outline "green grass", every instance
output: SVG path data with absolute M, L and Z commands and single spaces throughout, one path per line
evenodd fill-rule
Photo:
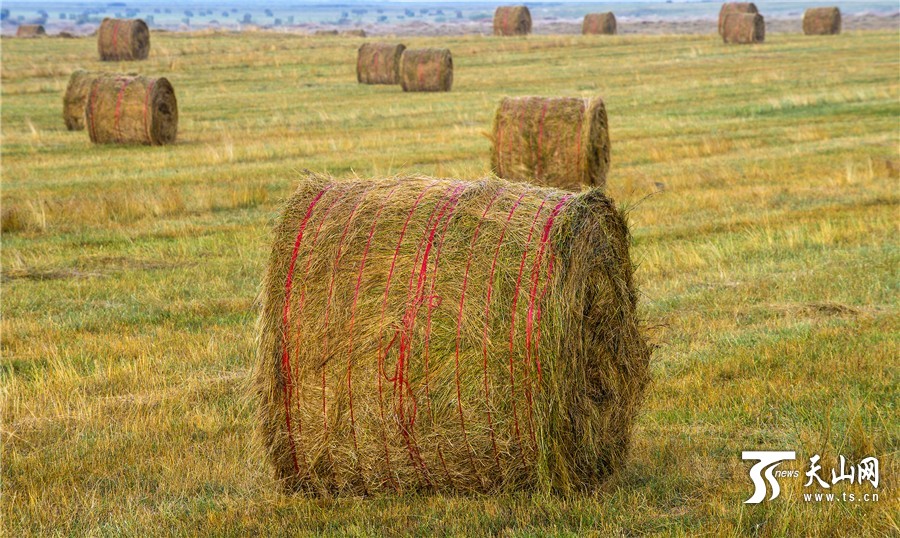
M 408 46 L 446 45 L 454 52 L 455 84 L 451 94 L 404 94 L 396 87 L 359 86 L 354 75 L 357 40 L 266 35 L 153 35 L 151 58 L 140 64 L 100 65 L 93 39 L 3 40 L 2 47 L 2 488 L 2 520 L 6 534 L 121 535 L 169 534 L 234 535 L 262 534 L 581 535 L 596 530 L 601 535 L 896 535 L 900 530 L 897 514 L 898 386 L 898 181 L 889 163 L 900 161 L 900 86 L 896 31 L 814 38 L 773 34 L 763 46 L 724 46 L 711 36 L 404 39 Z M 247 399 L 257 295 L 274 219 L 304 169 L 365 177 L 414 172 L 469 179 L 489 172 L 489 129 L 496 104 L 503 95 L 604 95 L 610 116 L 613 161 L 607 190 L 631 214 L 643 312 L 656 343 L 651 389 L 637 424 L 631 464 L 594 495 L 562 498 L 531 494 L 319 500 L 279 495 L 253 439 L 253 408 Z M 68 75 L 76 67 L 166 75 L 175 86 L 180 110 L 179 144 L 167 147 L 94 147 L 85 132 L 65 132 L 60 105 Z M 876 454 L 882 463 L 879 502 L 804 503 L 805 462 L 821 453 L 827 475 L 840 454 L 853 458 Z M 753 492 L 741 450 L 797 450 L 801 479 L 782 479 L 782 497 L 753 506 L 741 504 Z M 841 485 L 835 490 L 866 492 L 872 488 Z

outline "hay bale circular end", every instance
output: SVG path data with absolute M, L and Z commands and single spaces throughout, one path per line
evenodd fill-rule
M 453 64 L 451 52 L 447 49 L 405 49 L 401 54 L 399 72 L 401 88 L 406 92 L 421 92 L 450 91 L 453 83 Z
M 497 36 L 517 36 L 530 34 L 532 30 L 532 20 L 529 9 L 523 5 L 521 6 L 501 6 L 496 9 L 493 20 L 493 34 Z
M 750 2 L 729 2 L 722 4 L 718 19 L 718 31 L 719 35 L 724 37 L 725 27 L 725 17 L 730 14 L 745 13 L 755 14 L 759 12 L 754 3 Z
M 121 19 L 105 18 L 101 23 L 97 32 L 99 57 L 103 61 L 124 61 L 143 60 L 148 57 L 150 48 L 150 33 L 147 25 L 142 19 Z
M 400 58 L 406 47 L 402 44 L 380 43 L 365 43 L 358 48 L 357 71 L 358 82 L 362 84 L 398 84 L 400 80 Z
M 536 97 L 503 98 L 496 111 L 492 131 L 492 166 L 494 173 L 503 178 L 516 181 L 527 181 L 572 190 L 579 190 L 582 186 L 604 187 L 610 164 L 610 142 L 607 113 L 602 98 L 587 99 L 568 97 L 558 98 Z
M 835 35 L 840 34 L 842 22 L 839 7 L 821 7 L 807 9 L 804 13 L 802 24 L 804 35 Z
M 582 28 L 582 33 L 586 35 L 590 34 L 609 35 L 613 35 L 617 34 L 616 18 L 612 12 L 596 13 L 585 15 Z
M 172 84 L 165 78 L 154 78 L 132 75 L 106 75 L 97 77 L 92 81 L 85 108 L 85 124 L 92 142 L 101 143 L 160 145 L 174 143 L 177 135 L 178 115 L 177 102 Z
M 598 188 L 578 194 L 491 179 L 473 182 L 418 177 L 342 182 L 311 176 L 288 201 L 277 225 L 264 283 L 253 381 L 259 402 L 259 431 L 276 476 L 287 490 L 332 495 L 416 491 L 581 491 L 594 489 L 625 463 L 634 420 L 648 378 L 649 348 L 636 315 L 637 291 L 633 281 L 627 220 Z

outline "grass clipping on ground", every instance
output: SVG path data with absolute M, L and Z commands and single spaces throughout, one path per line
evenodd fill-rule
M 802 24 L 804 35 L 836 35 L 841 33 L 841 14 L 839 8 L 835 7 L 808 8 L 804 13 Z
M 364 84 L 398 84 L 400 80 L 399 74 L 401 54 L 407 49 L 404 44 L 382 43 L 363 43 L 358 50 L 357 71 L 358 82 Z
M 172 86 L 166 78 L 153 78 L 131 75 L 107 75 L 96 77 L 92 82 L 85 109 L 85 123 L 92 142 L 101 143 L 160 145 L 174 143 L 177 135 L 178 117 L 177 101 Z
M 401 88 L 406 92 L 419 92 L 450 91 L 453 83 L 453 64 L 451 52 L 447 49 L 427 48 L 429 49 L 405 49 L 401 55 L 399 71 Z
M 492 131 L 492 169 L 499 177 L 517 181 L 528 181 L 576 191 L 583 186 L 604 187 L 610 161 L 610 144 L 607 115 L 602 98 L 587 99 L 570 97 L 555 98 L 537 97 L 503 98 L 496 111 Z
M 364 494 L 385 491 L 515 491 L 526 489 L 563 492 L 593 489 L 625 463 L 632 426 L 648 377 L 649 348 L 635 313 L 637 297 L 629 251 L 630 237 L 625 217 L 599 189 L 578 194 L 492 179 L 474 182 L 419 177 L 343 182 L 312 176 L 291 196 L 278 223 L 264 284 L 258 335 L 258 359 L 253 378 L 259 402 L 259 426 L 270 463 L 287 490 L 321 494 Z
M 105 18 L 101 23 L 97 32 L 98 40 L 98 52 L 102 61 L 118 61 L 143 60 L 148 57 L 150 48 L 150 35 L 148 25 L 142 19 L 121 19 Z

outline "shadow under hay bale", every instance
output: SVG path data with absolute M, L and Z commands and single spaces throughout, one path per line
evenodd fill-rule
M 727 3 L 723 3 L 720 9 L 718 21 L 718 31 L 719 35 L 724 37 L 725 27 L 725 17 L 730 14 L 743 13 L 748 13 L 755 14 L 759 12 L 754 3 L 748 2 L 731 2 Z
M 279 220 L 264 281 L 258 332 L 258 356 L 252 379 L 259 402 L 259 431 L 276 476 L 287 490 L 324 495 L 419 491 L 590 491 L 623 466 L 628 453 L 633 421 L 649 377 L 649 348 L 636 315 L 637 291 L 632 278 L 628 224 L 613 202 L 597 189 L 578 194 L 491 179 L 473 182 L 416 177 L 385 180 L 336 182 L 312 176 L 291 196 Z
M 27 24 L 23 24 L 18 26 L 16 32 L 16 37 L 21 38 L 39 37 L 47 35 L 45 29 L 42 25 Z
M 764 42 L 765 36 L 765 25 L 763 16 L 758 14 L 742 13 L 728 14 L 725 19 L 723 38 L 724 43 L 739 44 L 747 44 L 760 43 Z
M 583 22 L 582 31 L 583 34 L 615 35 L 617 33 L 616 18 L 612 12 L 596 13 L 585 15 Z
M 177 103 L 173 87 L 166 78 L 150 78 L 142 76 L 118 75 L 97 76 L 92 83 L 85 108 L 85 125 L 89 133 L 91 141 L 95 143 L 112 143 L 158 145 L 174 143 L 177 135 L 178 116 Z
M 532 20 L 529 9 L 525 6 L 501 6 L 496 9 L 493 20 L 493 34 L 496 36 L 514 36 L 531 34 L 532 28 Z
M 402 44 L 378 43 L 365 43 L 358 49 L 357 72 L 358 82 L 364 84 L 398 84 L 400 80 L 400 58 L 406 47 Z
M 105 18 L 101 23 L 97 32 L 98 40 L 98 52 L 102 61 L 124 61 L 143 60 L 148 57 L 150 49 L 150 35 L 148 25 L 142 19 L 119 19 Z
M 496 112 L 492 132 L 491 164 L 494 171 L 499 177 L 516 181 L 527 181 L 577 191 L 583 186 L 604 187 L 610 161 L 610 142 L 606 109 L 602 99 L 526 97 L 503 98 Z
M 401 55 L 399 71 L 401 88 L 407 92 L 421 92 L 450 91 L 453 83 L 453 65 L 451 52 L 447 49 L 405 49 Z
M 803 31 L 805 35 L 836 35 L 841 33 L 841 14 L 838 7 L 821 7 L 819 8 L 810 8 L 805 11 L 802 23 Z

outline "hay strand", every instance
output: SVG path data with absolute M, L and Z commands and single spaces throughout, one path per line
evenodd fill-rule
M 747 44 L 760 43 L 764 42 L 765 36 L 765 23 L 762 15 L 749 13 L 732 13 L 725 17 L 723 40 L 726 43 L 739 44 Z
M 610 142 L 605 104 L 601 98 L 586 99 L 576 98 L 519 97 L 503 99 L 497 109 L 492 129 L 492 168 L 499 177 L 516 181 L 528 181 L 576 191 L 583 186 L 604 187 L 610 161 Z
M 150 48 L 150 35 L 148 25 L 142 19 L 119 19 L 105 18 L 101 23 L 97 32 L 98 38 L 98 52 L 102 61 L 122 61 L 143 60 L 148 57 Z
M 378 43 L 365 43 L 358 48 L 357 73 L 358 82 L 364 84 L 398 84 L 400 80 L 400 59 L 403 52 L 406 48 L 404 44 Z
M 453 64 L 451 52 L 447 49 L 405 49 L 401 55 L 399 71 L 400 81 L 403 90 L 407 92 L 423 92 L 450 91 L 453 83 Z
M 24 24 L 18 26 L 16 32 L 16 38 L 29 38 L 45 36 L 47 35 L 45 29 L 42 25 L 32 24 Z
M 718 31 L 719 35 L 724 37 L 725 27 L 725 18 L 728 14 L 741 13 L 749 13 L 754 14 L 759 13 L 757 8 L 753 2 L 730 2 L 728 3 L 723 3 L 720 9 L 718 21 Z
M 838 7 L 821 7 L 807 9 L 804 13 L 802 24 L 804 35 L 836 35 L 841 33 L 841 14 Z
M 532 20 L 529 9 L 524 6 L 501 6 L 496 9 L 493 20 L 493 34 L 496 36 L 517 36 L 530 34 L 532 30 Z
M 159 145 L 174 143 L 177 135 L 178 114 L 177 103 L 173 87 L 166 78 L 150 78 L 142 76 L 122 75 L 108 75 L 95 78 L 92 83 L 85 108 L 85 124 L 93 143 L 113 143 Z
M 625 218 L 598 189 L 576 195 L 493 179 L 471 182 L 414 177 L 387 180 L 338 182 L 311 176 L 290 198 L 278 223 L 264 283 L 258 334 L 259 352 L 252 379 L 259 402 L 259 430 L 276 476 L 287 490 L 325 495 L 417 491 L 590 491 L 623 465 L 628 451 L 631 428 L 648 376 L 649 350 L 635 315 L 637 297 L 629 254 L 629 234 Z
M 582 31 L 583 34 L 615 35 L 617 33 L 616 18 L 612 12 L 596 13 L 585 15 L 583 22 Z

